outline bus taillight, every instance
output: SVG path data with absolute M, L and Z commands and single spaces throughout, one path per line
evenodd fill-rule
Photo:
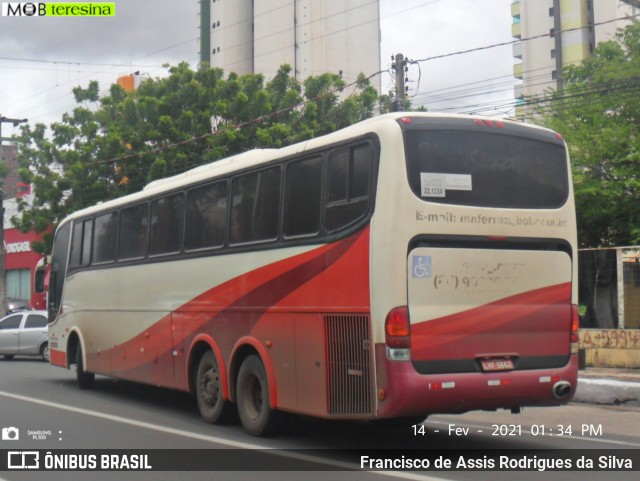
M 579 337 L 578 333 L 579 327 L 579 313 L 577 305 L 572 305 L 572 309 L 571 316 L 572 314 L 571 325 L 571 332 L 570 336 L 571 348 L 571 354 L 577 354 L 579 350 Z
M 393 308 L 388 314 L 385 321 L 385 335 L 387 356 L 389 360 L 402 361 L 410 360 L 410 325 L 408 308 L 404 306 Z

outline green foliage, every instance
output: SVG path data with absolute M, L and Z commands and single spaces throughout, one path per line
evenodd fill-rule
M 271 82 L 266 83 L 262 75 L 230 75 L 225 79 L 222 70 L 204 67 L 193 72 L 185 62 L 169 69 L 169 77 L 145 80 L 133 94 L 114 84 L 108 94 L 100 98 L 98 82 L 91 82 L 85 90 L 79 87 L 72 89 L 78 106 L 47 129 L 44 125 L 26 126 L 17 140 L 22 178 L 33 185 L 35 199 L 32 206 L 22 205 L 20 216 L 12 220 L 23 231 L 44 232 L 50 226 L 55 226 L 69 213 L 96 203 L 138 191 L 150 181 L 183 172 L 191 168 L 254 148 L 277 148 L 336 130 L 372 116 L 376 110 L 387 112 L 390 102 L 385 98 L 378 99 L 377 92 L 362 75 L 346 97 L 344 81 L 338 75 L 326 74 L 306 79 L 303 86 L 291 75 L 291 66 L 283 65 Z M 38 248 L 43 253 L 49 251 L 52 239 L 50 234 Z M 212 132 L 212 123 L 218 128 Z
M 564 88 L 550 95 L 541 110 L 545 125 L 561 133 L 567 142 L 571 156 L 578 223 L 579 245 L 587 247 L 633 245 L 640 244 L 640 132 L 640 97 L 637 92 L 640 85 L 640 24 L 635 22 L 619 32 L 617 40 L 599 44 L 592 58 L 563 71 Z

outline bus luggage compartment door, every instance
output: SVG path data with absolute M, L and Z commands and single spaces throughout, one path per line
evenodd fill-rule
M 570 357 L 571 299 L 572 263 L 569 253 L 553 250 L 541 250 L 423 247 L 417 247 L 410 252 L 408 258 L 408 301 L 411 324 L 411 357 L 415 369 L 423 374 L 477 372 L 551 368 L 565 366 Z

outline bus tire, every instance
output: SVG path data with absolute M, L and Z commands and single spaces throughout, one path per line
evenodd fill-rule
M 81 389 L 89 389 L 93 387 L 95 378 L 94 374 L 84 370 L 84 363 L 83 358 L 82 349 L 79 343 L 76 352 L 76 375 L 78 387 Z
M 250 355 L 243 361 L 238 373 L 236 388 L 236 397 L 238 414 L 243 427 L 247 433 L 256 436 L 270 436 L 280 427 L 280 413 L 270 409 L 269 402 L 269 388 L 265 368 L 260 358 L 256 355 Z
M 211 424 L 225 424 L 233 421 L 236 413 L 233 405 L 224 400 L 222 393 L 221 377 L 220 375 L 217 361 L 213 352 L 209 350 L 201 357 L 198 366 L 195 381 L 195 391 L 197 404 L 199 412 L 203 420 Z

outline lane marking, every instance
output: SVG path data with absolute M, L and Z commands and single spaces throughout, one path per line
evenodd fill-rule
M 273 448 L 262 445 L 231 440 L 211 435 L 205 435 L 131 419 L 72 406 L 65 405 L 12 393 L 0 391 L 0 396 L 70 412 L 98 418 L 119 423 L 178 436 L 240 449 L 269 450 L 274 455 L 297 460 L 342 468 L 353 472 L 368 473 L 397 478 L 419 481 L 452 481 L 448 479 L 413 473 L 382 471 L 368 471 L 359 469 L 357 464 L 331 460 L 317 456 L 300 454 L 284 451 L 285 448 Z

